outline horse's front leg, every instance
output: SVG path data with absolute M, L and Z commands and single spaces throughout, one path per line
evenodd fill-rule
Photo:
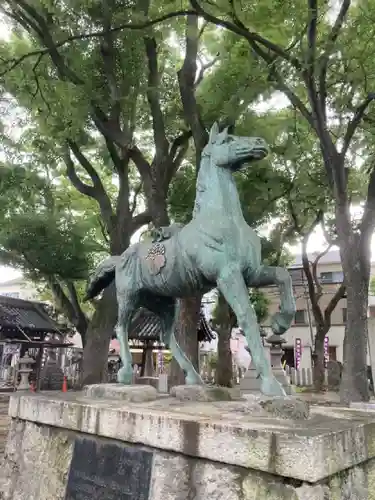
M 236 315 L 239 327 L 244 331 L 253 363 L 261 379 L 261 392 L 268 396 L 284 396 L 285 392 L 280 384 L 273 375 L 269 359 L 267 357 L 261 341 L 260 333 L 255 312 L 250 302 L 249 297 L 248 290 L 241 271 L 237 266 L 233 265 L 225 268 L 221 271 L 217 284 L 219 289 Z
M 245 280 L 248 287 L 260 288 L 272 285 L 278 286 L 280 294 L 280 311 L 274 314 L 271 320 L 271 327 L 274 334 L 281 335 L 287 331 L 291 325 L 296 311 L 296 307 L 294 297 L 291 277 L 287 269 L 281 267 L 267 266 L 261 266 L 255 277 L 253 276 L 248 280 L 245 272 Z

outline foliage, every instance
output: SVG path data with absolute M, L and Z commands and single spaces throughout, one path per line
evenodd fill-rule
M 263 323 L 267 319 L 270 302 L 269 298 L 267 296 L 263 291 L 255 289 L 250 290 L 250 301 L 254 308 L 257 318 L 259 324 Z

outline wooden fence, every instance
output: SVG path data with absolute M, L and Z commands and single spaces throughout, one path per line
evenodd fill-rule
M 290 380 L 290 383 L 295 386 L 308 387 L 313 385 L 313 374 L 311 368 L 307 368 L 297 369 L 289 367 L 286 367 L 286 373 Z M 325 386 L 328 382 L 328 372 L 326 368 L 325 373 Z

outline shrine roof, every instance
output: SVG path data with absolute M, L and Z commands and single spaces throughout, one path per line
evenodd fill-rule
M 151 312 L 141 307 L 135 314 L 129 331 L 129 339 L 143 341 L 158 341 L 160 336 L 161 326 L 158 316 Z M 202 312 L 201 311 L 199 323 L 197 324 L 198 337 L 199 342 L 214 340 L 215 335 L 208 324 Z
M 0 295 L 0 333 L 12 331 L 16 333 L 17 331 L 21 334 L 22 329 L 28 332 L 42 332 L 47 333 L 60 332 L 61 328 L 59 326 L 48 314 L 44 307 L 43 303 L 41 303 Z

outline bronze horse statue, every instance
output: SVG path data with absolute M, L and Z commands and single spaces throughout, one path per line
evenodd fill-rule
M 142 242 L 132 245 L 120 256 L 112 256 L 99 265 L 88 286 L 87 299 L 96 297 L 115 277 L 118 303 L 118 319 L 117 334 L 123 366 L 118 373 L 118 382 L 125 384 L 132 384 L 132 359 L 128 343 L 128 330 L 134 311 L 142 306 L 159 315 L 162 328 L 161 340 L 170 348 L 171 352 L 186 375 L 185 384 L 203 384 L 202 379 L 176 341 L 174 331 L 179 305 L 178 299 L 204 293 L 216 287 L 220 290 L 236 315 L 239 327 L 244 331 L 252 360 L 261 380 L 261 390 L 265 395 L 276 396 L 286 394 L 274 375 L 262 344 L 256 316 L 249 299 L 248 288 L 275 285 L 279 287 L 281 300 L 280 311 L 273 316 L 271 325 L 274 334 L 283 334 L 290 326 L 295 313 L 295 305 L 290 274 L 284 268 L 261 265 L 261 241 L 257 234 L 249 227 L 244 218 L 233 173 L 247 164 L 265 157 L 268 153 L 268 146 L 262 138 L 242 137 L 229 134 L 227 129 L 221 132 L 215 122 L 210 132 L 209 141 L 203 151 L 196 187 L 196 197 L 192 221 L 185 226 L 171 226 L 159 235 L 158 241 Z

